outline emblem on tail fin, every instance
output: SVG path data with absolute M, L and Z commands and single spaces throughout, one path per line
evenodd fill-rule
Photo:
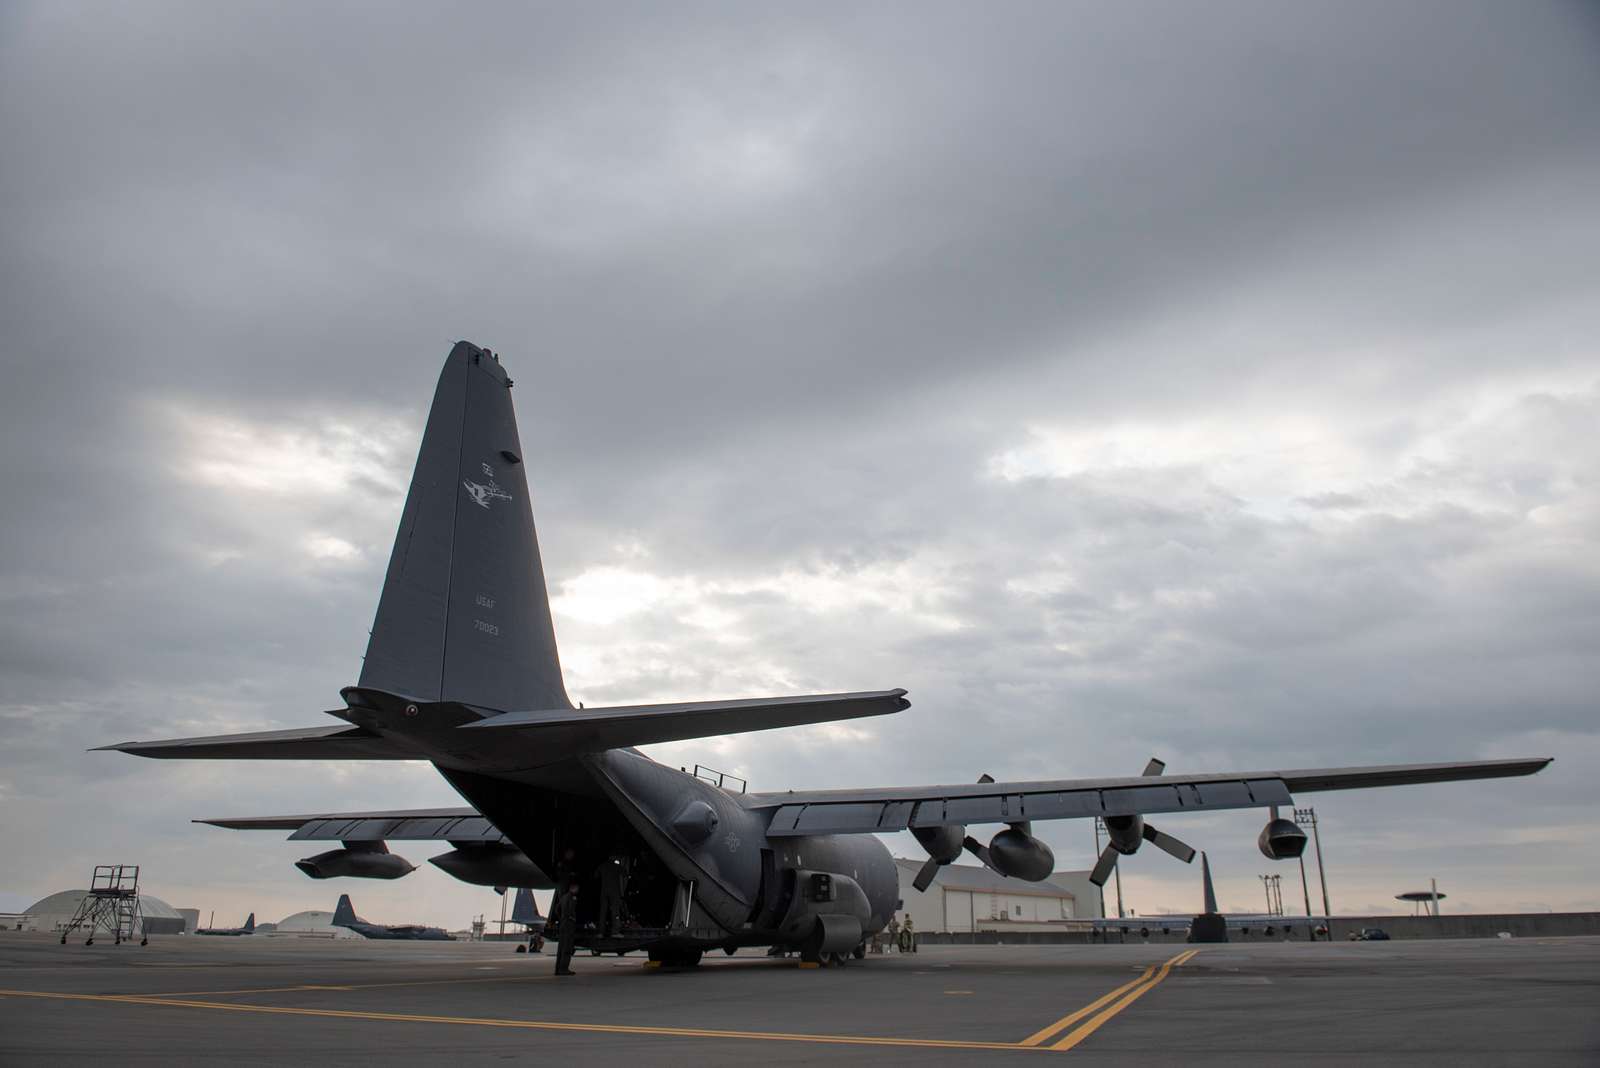
M 489 509 L 491 500 L 512 500 L 510 494 L 503 491 L 494 478 L 492 469 L 486 463 L 481 465 L 487 484 L 466 480 L 462 483 L 471 499 L 482 508 Z

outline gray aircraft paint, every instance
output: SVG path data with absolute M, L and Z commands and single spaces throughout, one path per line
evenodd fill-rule
M 511 397 L 511 381 L 495 356 L 463 341 L 452 349 L 440 376 L 358 685 L 341 690 L 347 707 L 331 712 L 350 726 L 105 746 L 149 757 L 281 759 L 428 759 L 473 808 L 241 818 L 207 821 L 230 827 L 292 829 L 294 838 L 342 841 L 347 849 L 385 840 L 452 841 L 459 854 L 438 865 L 478 880 L 512 868 L 527 877 L 555 871 L 563 844 L 584 847 L 580 870 L 637 840 L 676 882 L 669 922 L 649 938 L 674 948 L 776 943 L 802 946 L 812 955 L 847 951 L 887 923 L 898 894 L 898 869 L 874 832 L 1000 824 L 1023 836 L 1029 820 L 1288 805 L 1293 791 L 1344 789 L 1531 774 L 1549 760 L 1211 774 L 1030 782 L 995 782 L 741 795 L 655 763 L 629 746 L 894 712 L 908 707 L 904 690 L 573 710 L 563 685 Z M 507 843 L 523 855 L 506 866 L 475 850 Z M 428 937 L 353 919 L 373 937 Z
M 448 700 L 492 710 L 571 708 L 561 673 L 512 400 L 511 381 L 497 358 L 463 341 L 452 350 L 441 373 L 392 554 L 359 683 L 361 687 L 428 701 Z
M 330 921 L 331 925 L 349 929 L 368 939 L 379 940 L 455 940 L 453 936 L 441 928 L 422 925 L 391 925 L 375 924 L 360 918 L 355 914 L 349 894 L 340 897 Z
M 236 936 L 253 935 L 255 931 L 255 913 L 251 912 L 242 926 L 233 928 L 199 928 L 195 930 L 194 934 L 202 936 Z

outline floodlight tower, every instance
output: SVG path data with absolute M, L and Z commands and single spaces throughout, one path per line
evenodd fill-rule
M 1311 826 L 1323 901 L 1324 918 L 1332 918 L 1326 881 L 1325 869 L 1321 852 L 1317 818 L 1314 808 L 1309 807 L 1302 809 L 1298 808 L 1294 810 L 1295 823 Z

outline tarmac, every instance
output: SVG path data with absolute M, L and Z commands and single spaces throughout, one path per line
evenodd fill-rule
M 1045 1063 L 1060 1056 L 1095 1064 L 1467 1064 L 1600 1064 L 1600 938 L 1186 945 L 1178 941 L 1120 945 L 929 946 L 912 955 L 872 956 L 841 968 L 809 968 L 746 951 L 681 972 L 647 967 L 643 956 L 578 957 L 575 978 L 555 978 L 552 955 L 516 955 L 510 944 L 327 941 L 258 936 L 237 938 L 155 937 L 148 946 L 60 943 L 50 934 L 0 933 L 0 1065 L 104 1063 L 472 1063 L 529 1057 L 569 1064 L 800 1064 L 820 1061 L 886 1064 Z

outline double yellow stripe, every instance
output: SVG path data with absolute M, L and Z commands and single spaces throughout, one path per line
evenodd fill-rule
M 1063 1021 L 1061 1027 L 1074 1022 L 1097 1008 L 1106 1001 L 1121 995 L 1120 999 L 1096 1013 L 1049 1048 L 1058 1051 L 1070 1050 L 1085 1040 L 1107 1022 L 1162 982 L 1170 973 L 1173 968 L 1181 965 L 1193 957 L 1200 950 L 1188 950 L 1170 959 L 1160 966 L 1153 978 L 1149 978 L 1149 970 L 1138 980 L 1089 1006 Z
M 1138 978 L 1106 994 L 1087 1005 L 1061 1018 L 1023 1040 L 1020 1044 L 1024 1046 L 1039 1046 L 1068 1026 L 1099 1009 L 1120 996 L 1150 979 L 1156 970 L 1157 965 L 1150 965 Z

